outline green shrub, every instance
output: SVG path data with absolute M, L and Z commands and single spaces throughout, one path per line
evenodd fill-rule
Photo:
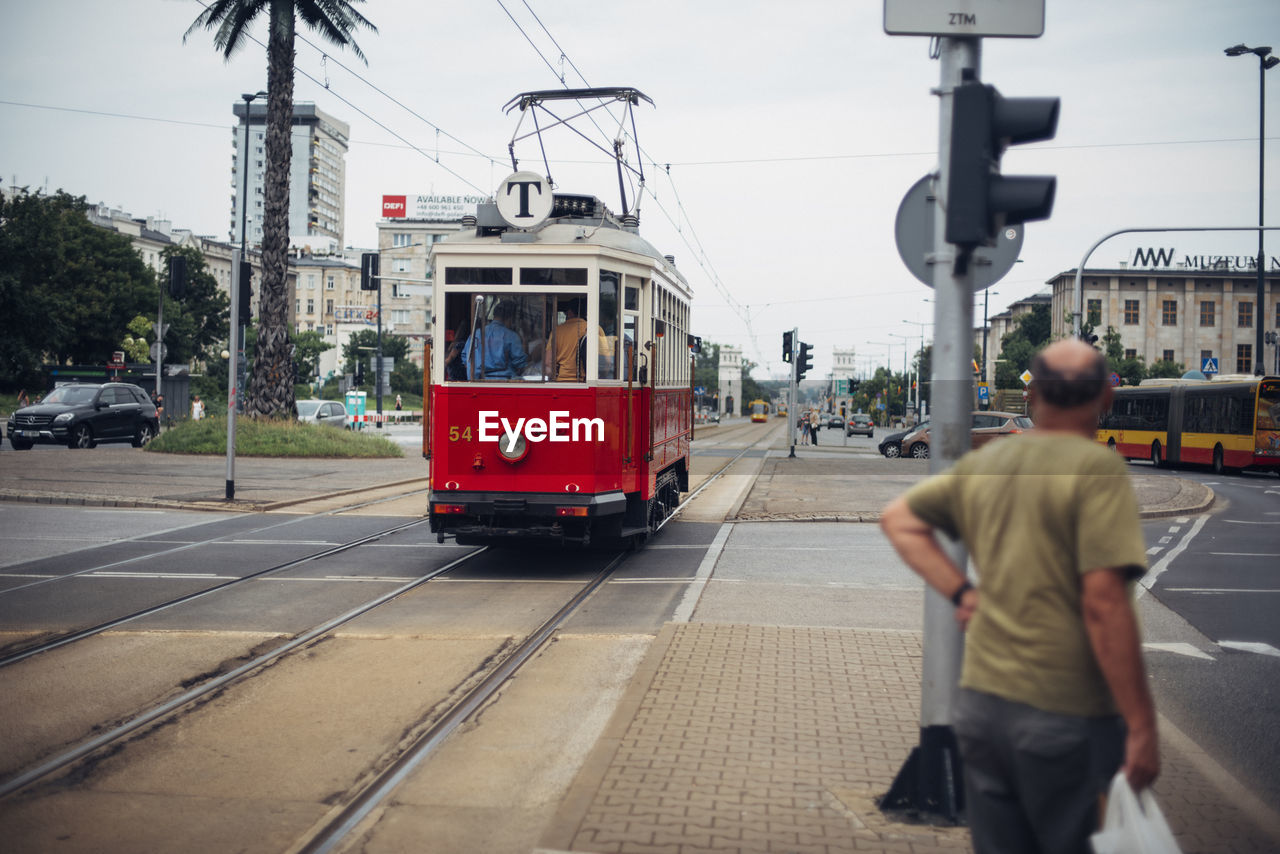
M 236 456 L 360 458 L 384 458 L 405 456 L 399 446 L 385 437 L 340 429 L 330 426 L 240 417 L 236 423 Z M 148 451 L 161 453 L 226 455 L 227 421 L 222 417 L 207 417 L 198 421 L 184 421 L 165 431 L 147 446 Z

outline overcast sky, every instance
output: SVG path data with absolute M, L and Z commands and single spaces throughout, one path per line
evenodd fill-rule
M 359 8 L 379 29 L 355 34 L 368 65 L 300 28 L 294 100 L 311 101 L 352 127 L 347 164 L 346 243 L 372 247 L 382 194 L 489 194 L 511 169 L 506 150 L 516 123 L 500 109 L 516 93 L 567 85 L 635 86 L 655 100 L 635 114 L 651 196 L 643 200 L 641 233 L 678 263 L 695 289 L 694 332 L 714 341 L 742 346 L 760 378 L 780 370 L 780 332 L 795 327 L 815 346 L 816 374 L 829 372 L 832 347 L 857 347 L 862 361 L 901 365 L 905 334 L 919 347 L 920 323 L 932 322 L 930 292 L 906 271 L 894 245 L 893 222 L 901 196 L 936 164 L 939 63 L 928 56 L 928 39 L 884 35 L 882 0 L 653 0 L 630 2 L 373 0 Z M 1048 0 L 1043 38 L 984 40 L 981 77 L 1007 96 L 1060 96 L 1063 103 L 1057 138 L 1008 152 L 1003 172 L 1057 175 L 1058 195 L 1052 220 L 1029 224 L 1020 262 L 992 291 L 991 314 L 1045 287 L 1046 279 L 1075 266 L 1095 239 L 1122 227 L 1255 225 L 1258 199 L 1258 60 L 1223 56 L 1236 43 L 1280 46 L 1280 3 L 1275 0 Z M 4 186 L 61 189 L 226 241 L 231 217 L 232 106 L 240 94 L 265 88 L 265 49 L 251 42 L 228 63 L 204 30 L 182 37 L 203 7 L 195 0 L 44 0 L 5 4 L 5 49 L 0 57 L 0 177 Z M 593 193 L 618 209 L 613 169 L 568 136 L 547 136 L 553 178 L 563 191 Z M 1256 233 L 1117 238 L 1096 252 L 1089 265 L 1114 267 L 1140 245 L 1176 248 L 1178 254 L 1256 254 Z M 1268 130 L 1266 220 L 1280 226 L 1280 167 L 1275 130 Z M 1280 72 L 1268 74 L 1269 128 L 1280 127 Z M 519 147 L 522 168 L 543 171 L 536 147 Z M 1280 256 L 1280 236 L 1271 236 L 1267 254 Z M 265 21 L 253 33 L 265 42 Z

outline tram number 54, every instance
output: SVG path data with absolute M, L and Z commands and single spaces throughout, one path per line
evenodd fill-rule
M 448 437 L 449 441 L 453 442 L 460 441 L 470 442 L 472 439 L 472 427 L 459 428 L 455 425 L 449 428 Z

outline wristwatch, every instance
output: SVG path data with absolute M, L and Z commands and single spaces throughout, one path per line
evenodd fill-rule
M 965 592 L 974 589 L 972 584 L 966 579 L 959 588 L 952 594 L 951 601 L 954 606 L 958 607 Z

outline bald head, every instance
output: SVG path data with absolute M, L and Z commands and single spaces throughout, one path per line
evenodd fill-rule
M 1040 400 L 1058 409 L 1072 409 L 1092 404 L 1103 396 L 1108 386 L 1106 382 L 1106 359 L 1097 349 L 1077 339 L 1069 339 L 1056 342 L 1037 354 L 1032 364 L 1033 386 Z

